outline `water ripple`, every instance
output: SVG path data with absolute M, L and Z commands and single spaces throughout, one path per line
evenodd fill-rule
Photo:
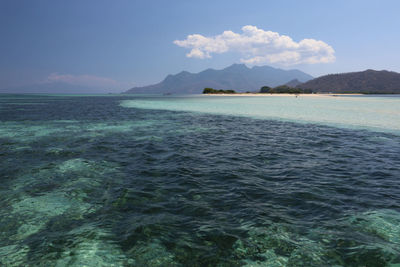
M 400 152 L 400 136 L 391 134 L 270 120 L 174 111 L 146 110 L 120 107 L 119 102 L 130 97 L 31 97 L 3 99 L 0 114 L 0 264 L 6 266 L 290 266 L 383 266 L 400 263 Z M 24 103 L 25 110 L 9 112 L 18 100 Z

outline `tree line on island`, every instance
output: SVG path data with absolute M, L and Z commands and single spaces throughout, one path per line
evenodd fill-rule
M 211 88 L 204 88 L 203 93 L 204 94 L 235 94 L 236 92 L 237 91 L 231 90 L 218 90 Z
M 289 85 L 282 85 L 273 88 L 268 86 L 264 86 L 260 88 L 260 90 L 256 93 L 282 94 L 310 94 L 314 92 L 310 89 L 303 89 L 287 86 Z M 211 88 L 204 88 L 203 93 L 204 94 L 233 94 L 238 93 L 234 90 L 219 90 Z M 247 92 L 245 93 L 249 93 L 251 92 Z
M 302 89 L 294 87 L 291 87 L 287 85 L 282 85 L 280 86 L 279 86 L 272 88 L 268 86 L 264 86 L 260 89 L 259 93 L 268 93 L 275 94 L 273 93 L 281 94 L 279 93 L 290 94 L 309 94 L 313 93 L 313 91 L 309 89 Z

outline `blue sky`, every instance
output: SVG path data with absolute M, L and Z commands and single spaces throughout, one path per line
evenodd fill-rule
M 198 1 L 179 0 L 173 1 L 133 1 L 71 0 L 67 1 L 49 0 L 0 0 L 0 88 L 52 81 L 65 81 L 77 84 L 112 87 L 118 89 L 125 89 L 135 85 L 145 85 L 158 82 L 168 74 L 174 74 L 183 70 L 198 72 L 207 68 L 219 69 L 257 57 L 263 59 L 256 65 L 269 65 L 286 69 L 297 68 L 315 76 L 331 73 L 365 70 L 369 68 L 378 70 L 385 69 L 400 72 L 400 15 L 400 1 L 359 1 L 354 0 L 340 1 L 234 1 L 230 0 Z M 235 44 L 213 49 L 215 38 L 227 30 L 242 36 L 245 25 L 251 25 L 264 32 L 268 31 L 287 36 L 297 45 L 304 39 L 318 40 L 332 48 L 334 58 L 321 63 L 310 60 L 280 60 L 280 50 L 271 58 L 267 48 L 254 53 L 255 44 L 242 48 Z M 177 45 L 176 40 L 184 41 L 192 34 L 198 34 L 207 39 L 207 44 Z M 186 57 L 193 48 L 198 48 L 204 57 Z

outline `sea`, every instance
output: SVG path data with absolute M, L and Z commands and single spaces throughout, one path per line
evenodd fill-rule
M 236 96 L 172 95 L 168 96 L 146 95 L 18 95 L 2 94 L 0 98 L 0 266 L 278 266 L 400 266 L 400 97 L 392 95 L 380 96 Z

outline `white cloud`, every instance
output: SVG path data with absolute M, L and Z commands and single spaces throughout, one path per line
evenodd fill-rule
M 313 39 L 304 39 L 299 42 L 296 42 L 288 36 L 280 34 L 276 32 L 262 30 L 254 26 L 248 25 L 241 28 L 243 33 L 237 33 L 230 31 L 224 31 L 222 34 L 210 37 L 206 37 L 199 34 L 188 35 L 185 40 L 175 40 L 174 44 L 191 50 L 186 56 L 200 59 L 211 58 L 212 54 L 219 54 L 229 52 L 238 52 L 242 55 L 241 62 L 253 65 L 268 63 L 274 63 L 286 65 L 305 64 L 328 63 L 335 62 L 334 49 L 325 42 Z

